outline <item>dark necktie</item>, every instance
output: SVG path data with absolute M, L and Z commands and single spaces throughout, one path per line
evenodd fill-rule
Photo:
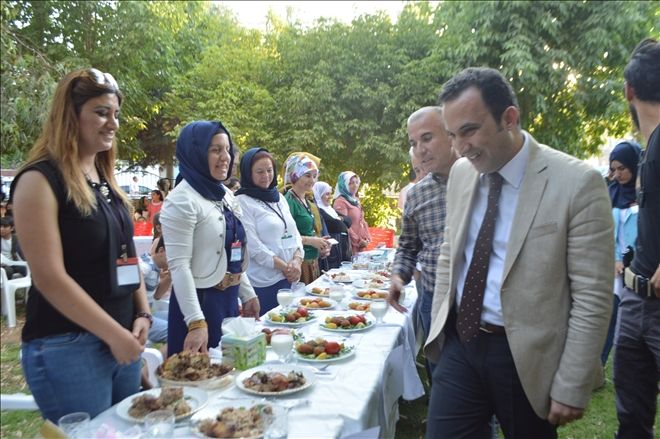
M 465 343 L 469 341 L 477 335 L 479 331 L 481 314 L 486 283 L 489 267 L 489 262 L 499 201 L 503 179 L 498 172 L 488 174 L 489 182 L 489 191 L 486 211 L 476 240 L 471 261 L 466 278 L 457 319 L 456 327 L 461 341 Z

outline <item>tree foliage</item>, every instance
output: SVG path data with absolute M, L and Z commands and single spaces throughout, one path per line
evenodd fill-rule
M 409 114 L 422 106 L 435 104 L 443 82 L 467 66 L 488 66 L 499 69 L 509 78 L 518 95 L 523 124 L 539 141 L 582 158 L 596 153 L 605 135 L 621 136 L 631 128 L 622 95 L 622 70 L 634 45 L 645 36 L 658 35 L 660 9 L 655 2 L 540 1 L 536 2 L 444 2 L 435 7 L 426 2 L 408 2 L 394 24 L 385 13 L 365 14 L 346 24 L 323 18 L 307 29 L 289 15 L 284 21 L 270 13 L 266 32 L 244 29 L 227 9 L 208 2 L 60 1 L 13 0 L 1 2 L 2 166 L 18 166 L 37 136 L 57 80 L 68 70 L 93 66 L 116 76 L 125 94 L 119 142 L 119 156 L 135 165 L 172 164 L 177 130 L 192 119 L 222 119 L 241 149 L 257 145 L 270 149 L 281 162 L 291 151 L 308 151 L 322 158 L 321 179 L 334 184 L 340 171 L 353 170 L 361 176 L 365 189 L 364 199 L 369 222 L 382 224 L 391 211 L 381 195 L 383 188 L 405 184 L 408 162 L 405 122 Z

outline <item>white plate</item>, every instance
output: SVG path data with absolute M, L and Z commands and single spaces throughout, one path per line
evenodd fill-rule
M 331 282 L 346 283 L 351 283 L 357 279 L 358 279 L 358 276 L 353 275 L 349 273 L 341 271 L 334 271 L 332 272 L 328 272 L 324 274 L 326 280 Z M 340 280 L 333 278 L 333 275 L 339 274 L 340 273 L 344 273 L 345 277 L 341 278 Z
M 310 312 L 310 318 L 303 322 L 285 322 L 287 321 L 280 322 L 272 321 L 267 313 L 264 320 L 267 324 L 272 325 L 277 325 L 289 327 L 298 327 L 317 321 L 317 316 Z
M 364 297 L 359 296 L 358 293 L 369 291 L 373 290 L 374 291 L 378 293 L 384 293 L 388 294 L 388 290 L 370 289 L 366 289 L 364 290 L 356 291 L 354 296 L 353 297 L 354 299 L 366 301 L 383 301 L 387 299 L 383 298 L 375 298 L 375 299 Z
M 351 310 L 344 313 L 333 315 L 336 316 L 349 316 L 352 314 L 356 315 L 360 315 L 365 314 L 367 325 L 365 327 L 359 328 L 344 329 L 338 328 L 334 329 L 325 327 L 325 320 L 321 323 L 319 325 L 320 328 L 326 331 L 337 333 L 347 333 L 364 331 L 369 329 L 375 326 L 375 321 L 368 315 L 366 315 L 365 312 L 359 312 Z
M 303 297 L 298 300 L 298 306 L 304 306 L 308 308 L 308 309 L 312 311 L 321 310 L 328 310 L 334 308 L 337 304 L 337 302 L 333 300 L 326 297 L 316 297 L 312 298 L 308 297 Z M 301 303 L 304 300 L 319 300 L 317 299 L 322 299 L 330 304 L 330 306 L 326 307 L 319 307 L 315 308 L 306 306 Z
M 382 281 L 384 282 L 372 285 L 369 284 L 373 281 L 370 279 L 356 279 L 352 284 L 355 288 L 366 289 L 385 290 L 389 289 L 390 283 L 389 281 Z
M 198 424 L 205 420 L 214 420 L 221 410 L 227 408 L 239 408 L 243 407 L 249 410 L 251 408 L 256 405 L 263 405 L 270 404 L 264 399 L 252 399 L 247 398 L 243 399 L 229 400 L 218 399 L 214 402 L 210 403 L 191 417 L 191 430 L 196 436 L 204 438 L 209 438 L 199 431 Z M 259 435 L 243 437 L 240 439 L 256 439 L 263 438 L 263 434 L 257 434 Z
M 309 294 L 317 297 L 328 298 L 329 294 L 330 288 L 326 287 L 321 287 L 307 286 L 307 294 Z M 319 288 L 323 290 L 323 293 L 318 293 L 313 291 L 315 288 Z
M 314 370 L 309 367 L 285 364 L 268 364 L 249 369 L 238 375 L 236 379 L 236 386 L 243 391 L 249 393 L 262 396 L 277 396 L 286 395 L 299 392 L 312 386 L 316 381 L 316 374 Z M 292 389 L 287 389 L 280 392 L 259 392 L 245 387 L 243 381 L 259 371 L 270 372 L 279 372 L 285 374 L 285 375 L 292 371 L 302 373 L 306 381 L 303 386 Z
M 207 379 L 194 381 L 180 381 L 168 379 L 161 377 L 158 369 L 156 372 L 156 376 L 162 388 L 166 386 L 174 387 L 196 387 L 204 389 L 218 389 L 226 386 L 233 381 L 232 368 L 229 372 L 223 375 Z M 210 362 L 215 363 L 219 363 L 222 361 L 213 357 Z
M 206 391 L 193 387 L 183 387 L 184 398 L 191 408 L 191 412 L 176 417 L 176 421 L 180 421 L 189 417 L 202 408 L 207 402 L 208 397 Z M 116 406 L 116 411 L 118 416 L 127 421 L 140 423 L 144 421 L 144 418 L 135 418 L 128 413 L 134 399 L 139 396 L 147 394 L 157 397 L 160 395 L 162 388 L 155 388 L 132 395 L 126 398 Z
M 355 355 L 356 347 L 355 345 L 346 341 L 338 340 L 331 338 L 322 337 L 329 341 L 336 341 L 344 344 L 346 349 L 349 351 L 336 357 L 325 359 L 316 359 L 308 358 L 303 356 L 294 348 L 294 353 L 295 357 L 299 360 L 308 362 L 313 363 L 331 363 L 344 360 L 344 359 L 349 358 Z

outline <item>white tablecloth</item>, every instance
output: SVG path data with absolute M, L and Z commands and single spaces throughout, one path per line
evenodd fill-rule
M 291 400 L 308 399 L 309 405 L 292 409 L 289 413 L 289 438 L 339 438 L 380 425 L 380 438 L 393 438 L 398 417 L 398 398 L 402 396 L 409 400 L 422 397 L 424 390 L 416 370 L 414 358 L 415 339 L 410 313 L 402 314 L 390 308 L 381 325 L 362 332 L 353 333 L 348 340 L 357 346 L 355 355 L 350 359 L 329 365 L 329 375 L 317 374 L 318 380 L 311 388 L 283 398 Z M 120 431 L 126 431 L 132 425 L 117 416 L 113 407 L 100 415 L 92 421 L 95 426 L 105 423 Z M 236 398 L 252 398 L 232 384 L 230 387 L 209 393 L 209 405 Z M 306 335 L 335 335 L 319 328 L 318 323 L 311 323 L 297 330 Z M 410 311 L 417 298 L 417 294 L 413 286 L 408 286 L 404 304 Z M 184 426 L 175 430 L 175 437 L 192 437 L 190 430 Z M 324 315 L 333 311 L 314 311 L 320 315 L 317 321 L 323 321 Z M 319 279 L 313 285 L 328 286 L 326 279 Z M 274 354 L 269 350 L 267 361 L 274 360 Z

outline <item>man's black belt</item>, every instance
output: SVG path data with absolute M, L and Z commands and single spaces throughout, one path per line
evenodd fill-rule
M 637 294 L 643 297 L 656 298 L 653 287 L 649 279 L 643 276 L 635 274 L 629 267 L 624 268 L 624 277 L 623 275 L 624 286 L 628 288 Z

